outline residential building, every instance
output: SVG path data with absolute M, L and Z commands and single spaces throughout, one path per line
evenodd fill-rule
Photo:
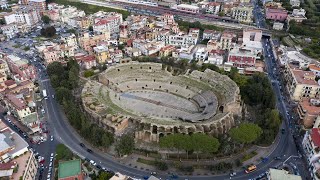
M 159 52 L 161 48 L 165 46 L 165 43 L 160 41 L 155 41 L 149 42 L 142 40 L 137 39 L 133 40 L 133 48 L 136 48 L 140 50 L 143 55 L 150 55 L 155 54 Z
M 233 7 L 231 11 L 232 11 L 232 18 L 233 18 L 240 21 L 241 22 L 249 23 L 252 22 L 252 11 L 253 9 L 251 5 L 245 4 L 241 4 L 241 5 L 234 7 Z
M 203 32 L 202 40 L 209 39 L 207 40 L 214 39 L 219 39 L 221 35 L 220 31 L 219 33 L 218 31 L 205 29 Z
M 28 4 L 39 13 L 39 17 L 41 17 L 44 13 L 46 9 L 46 1 L 44 0 L 29 0 L 29 3 Z
M 297 108 L 297 113 L 299 116 L 301 124 L 303 124 L 305 128 L 312 128 L 317 118 L 320 114 L 320 110 L 319 106 L 320 104 L 320 100 L 318 99 L 312 99 L 302 98 L 299 102 Z
M 30 6 L 26 6 L 28 7 L 22 7 L 19 9 L 15 11 L 16 21 L 18 23 L 24 24 L 24 23 L 28 25 L 29 26 L 33 26 L 39 22 L 40 20 L 40 16 L 39 18 L 38 12 L 37 10 Z
M 177 5 L 177 10 L 191 13 L 198 13 L 200 12 L 200 8 L 197 6 L 195 6 L 187 4 L 181 4 Z
M 306 132 L 304 137 L 303 140 L 302 144 L 305 154 L 307 157 L 307 159 L 308 169 L 312 179 L 317 180 L 319 180 L 320 178 L 320 158 L 319 160 L 320 155 L 319 151 L 320 147 L 320 129 L 318 128 L 312 128 L 312 129 Z
M 78 47 L 77 40 L 75 34 L 71 33 L 72 34 L 68 33 L 66 34 L 62 34 L 60 40 L 61 40 L 61 44 L 63 44 L 70 47 L 74 47 L 76 50 Z
M 76 160 L 65 161 L 61 161 L 59 162 L 58 171 L 58 180 L 71 180 L 75 179 L 80 180 L 84 180 L 84 175 L 82 171 L 81 162 L 81 160 L 79 159 L 74 159 Z
M 79 34 L 78 38 L 79 46 L 83 49 L 90 53 L 93 53 L 93 51 L 92 47 L 96 46 L 99 43 L 104 41 L 108 41 L 110 38 L 110 32 L 106 32 L 99 34 L 91 34 L 88 32 L 83 32 Z
M 228 58 L 227 62 L 233 63 L 233 66 L 240 68 L 249 67 L 254 67 L 255 65 L 256 58 L 256 54 L 251 50 L 246 49 L 241 47 L 235 47 L 229 51 Z
M 299 7 L 300 5 L 300 0 L 290 0 L 290 2 L 289 2 L 292 7 Z
M 80 54 L 82 55 L 75 55 L 75 58 L 80 65 L 80 67 L 83 67 L 85 69 L 90 69 L 97 66 L 96 60 L 95 56 L 91 55 L 86 55 Z
M 172 25 L 176 24 L 175 20 L 174 19 L 174 15 L 166 13 L 164 14 L 161 16 L 160 15 L 160 20 L 166 24 L 164 25 Z
M 57 45 L 53 45 L 55 46 L 49 46 L 44 49 L 41 53 L 45 63 L 47 65 L 51 63 L 56 61 L 60 61 L 63 57 L 61 57 L 61 53 L 60 50 Z
M 177 50 L 176 49 L 176 47 L 172 45 L 168 45 L 166 46 L 161 48 L 159 54 L 160 57 L 164 57 L 171 56 L 173 51 Z
M 76 17 L 72 18 L 74 19 L 76 26 L 77 27 L 81 29 L 88 29 L 92 24 L 92 22 L 90 18 L 86 17 Z
M 85 16 L 85 12 L 77 9 L 77 8 L 72 6 L 68 6 L 59 10 L 60 12 L 60 21 L 62 21 L 64 23 L 68 23 L 69 19 L 76 17 L 83 17 Z
M 208 60 L 203 62 L 205 63 L 214 64 L 218 66 L 219 66 L 223 65 L 224 59 L 224 57 L 225 51 L 221 50 L 211 50 L 210 52 L 209 50 L 208 56 Z
M 185 59 L 190 60 L 190 61 L 194 59 L 195 54 L 194 50 L 195 52 L 195 46 L 193 45 L 190 46 L 186 48 L 187 47 L 182 47 L 179 49 L 175 49 L 177 50 L 172 52 L 172 57 L 178 58 L 181 59 Z
M 5 58 L 12 75 L 15 76 L 16 80 L 19 81 L 31 80 L 34 81 L 37 73 L 35 67 L 31 64 L 28 63 L 28 60 L 24 59 L 22 59 L 19 57 L 11 55 L 10 55 Z
M 277 8 L 278 9 L 270 8 L 266 8 L 266 19 L 270 19 L 271 20 L 283 22 L 287 19 L 288 13 L 285 9 Z
M 15 13 L 12 12 L 4 14 L 4 16 L 3 16 L 6 23 L 7 24 L 11 24 L 16 22 L 16 20 Z
M 302 21 L 307 19 L 306 15 L 305 17 L 306 11 L 304 9 L 300 8 L 301 9 L 293 9 L 293 10 L 292 14 L 288 15 L 287 19 L 289 23 L 292 19 L 293 20 L 298 23 L 301 23 Z
M 18 118 L 20 119 L 20 120 L 29 115 L 32 113 L 31 110 L 25 102 L 23 98 L 19 98 L 19 95 L 9 94 L 7 94 L 6 96 L 5 94 L 4 101 L 6 105 L 6 108 L 11 112 Z
M 211 14 L 218 15 L 218 14 L 220 10 L 220 3 L 216 2 L 209 2 L 206 6 L 206 12 Z
M 255 52 L 257 56 L 256 59 L 260 58 L 261 53 L 262 55 L 263 47 L 261 42 L 262 36 L 262 30 L 257 29 L 245 28 L 243 30 L 242 46 L 246 48 L 244 49 L 249 49 Z
M 96 46 L 98 47 L 94 47 L 93 50 L 95 57 L 96 61 L 100 64 L 103 64 L 107 62 L 107 61 L 110 57 L 109 50 L 108 52 L 108 47 L 104 46 Z
M 220 41 L 221 49 L 224 50 L 229 50 L 232 46 L 233 48 L 233 42 L 232 44 L 233 39 L 235 36 L 236 35 L 230 32 L 223 32 L 221 36 Z
M 208 51 L 205 49 L 207 48 L 201 47 L 197 49 L 195 53 L 195 60 L 198 61 L 204 62 L 208 57 Z
M 163 37 L 165 38 L 163 39 L 167 39 L 168 45 L 180 46 L 187 47 L 191 46 L 192 45 L 196 45 L 199 37 L 188 34 L 188 35 L 181 32 L 181 33 L 176 34 Z
M 282 29 L 283 31 L 283 28 L 284 24 L 280 22 L 274 22 L 273 25 L 273 29 L 281 31 Z
M 211 52 L 209 51 L 213 50 L 217 50 L 222 49 L 221 46 L 220 42 L 216 39 L 212 39 L 208 41 L 207 46 L 207 51 Z
M 60 18 L 59 11 L 54 9 L 52 10 L 48 10 L 46 13 L 46 14 L 50 19 L 50 20 L 54 21 L 58 21 Z
M 0 120 L 0 162 L 5 161 L 3 162 L 7 162 L 14 158 L 23 154 L 28 151 L 28 143 L 21 137 L 17 134 L 5 124 Z
M 32 151 L 28 153 L 25 155 L 29 156 L 28 160 L 26 161 L 26 165 L 24 166 L 20 165 L 21 168 L 25 167 L 22 180 L 34 180 L 36 177 L 39 165 L 38 161 L 35 156 L 33 152 Z
M 7 179 L 5 178 L 12 179 L 13 179 L 13 172 L 16 167 L 17 169 L 18 164 L 17 166 L 17 162 L 11 161 L 12 162 L 1 163 L 0 166 L 0 178 Z
M 305 71 L 298 66 L 292 63 L 287 63 L 285 67 L 284 73 L 286 82 L 286 89 L 290 96 L 292 100 L 296 101 L 300 101 L 303 98 L 318 98 L 319 96 L 320 90 L 320 86 L 316 80 L 315 81 L 316 75 L 314 72 L 310 71 Z
M 289 172 L 283 169 L 279 170 L 280 169 L 276 169 L 270 168 L 269 171 L 269 173 L 267 173 L 267 179 L 270 180 L 286 180 L 284 179 L 289 180 L 302 180 L 301 176 L 293 174 L 289 174 Z
M 18 31 L 19 32 L 16 24 L 7 24 L 9 25 L 4 25 L 0 26 L 0 28 L 2 32 L 6 37 L 6 39 L 11 39 L 17 36 Z
M 309 68 L 310 71 L 314 72 L 317 77 L 320 77 L 320 65 L 318 64 L 310 64 L 308 68 Z

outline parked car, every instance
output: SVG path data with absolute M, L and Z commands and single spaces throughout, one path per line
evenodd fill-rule
M 86 146 L 82 143 L 78 144 L 82 147 L 84 147 Z
M 90 149 L 87 149 L 87 152 L 92 153 L 94 152 Z

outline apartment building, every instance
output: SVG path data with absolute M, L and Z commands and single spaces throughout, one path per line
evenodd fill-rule
M 266 19 L 270 19 L 271 20 L 283 22 L 287 19 L 288 13 L 285 9 L 279 8 L 266 8 Z
M 232 8 L 232 18 L 233 18 L 240 21 L 241 22 L 249 23 L 252 22 L 252 15 L 253 17 L 252 13 L 253 9 L 251 5 L 245 4 L 247 5 L 242 4 L 244 5 L 240 5 Z
M 134 49 L 135 48 L 136 48 L 140 50 L 143 55 L 152 55 L 158 53 L 165 45 L 165 43 L 161 41 L 153 41 L 149 42 L 144 40 L 135 39 L 132 44 Z
M 320 100 L 318 99 L 314 99 L 302 98 L 299 102 L 296 110 L 300 120 L 301 124 L 303 124 L 305 128 L 312 128 L 317 118 L 320 114 L 320 107 L 319 109 L 320 104 Z
M 220 11 L 220 7 L 221 7 L 220 3 L 216 2 L 209 2 L 206 6 L 206 12 L 211 14 L 218 15 L 219 11 Z
M 199 48 L 195 51 L 195 60 L 198 61 L 205 62 L 203 61 L 207 60 L 208 56 L 208 50 L 207 52 L 206 48 L 201 47 Z
M 18 28 L 16 24 L 7 24 L 9 25 L 4 25 L 0 26 L 0 28 L 2 32 L 2 33 L 6 38 L 7 39 L 11 39 L 17 36 L 18 31 L 19 32 Z
M 60 39 L 61 43 L 62 44 L 63 44 L 70 47 L 74 47 L 74 49 L 77 49 L 78 47 L 77 39 L 75 34 L 71 33 L 66 33 L 68 34 L 62 34 Z
M 77 9 L 76 7 L 71 6 L 67 6 L 67 7 L 59 9 L 60 17 L 60 21 L 62 21 L 64 23 L 68 23 L 69 19 L 76 17 L 83 17 L 85 16 L 85 12 Z
M 229 50 L 232 46 L 233 48 L 233 39 L 235 36 L 236 35 L 230 32 L 223 32 L 220 39 L 220 45 L 222 50 Z
M 254 67 L 255 65 L 256 59 L 256 55 L 253 50 L 247 49 L 240 47 L 235 47 L 229 51 L 228 58 L 227 62 L 232 63 L 233 63 L 233 66 L 240 68 L 250 67 Z
M 23 180 L 34 180 L 36 177 L 39 165 L 38 161 L 35 156 L 33 152 L 31 150 L 31 152 L 26 154 L 28 157 L 29 155 L 29 157 L 26 163 L 23 175 Z
M 209 39 L 207 40 L 214 39 L 220 39 L 221 33 L 218 31 L 206 29 L 203 31 L 202 40 Z
M 209 50 L 208 56 L 208 60 L 204 62 L 206 63 L 218 65 L 218 66 L 223 65 L 224 59 L 224 57 L 225 51 L 221 50 L 211 50 L 210 52 Z
M 30 80 L 34 81 L 37 73 L 35 68 L 33 65 L 29 64 L 27 60 L 26 59 L 22 59 L 19 57 L 12 55 L 10 55 L 5 58 L 12 75 L 17 79 L 15 80 L 22 82 L 20 81 Z
M 80 54 L 82 55 L 75 55 L 75 58 L 80 65 L 80 67 L 83 67 L 85 69 L 90 69 L 97 66 L 96 60 L 95 56 L 91 55 L 86 55 Z
M 8 94 L 4 96 L 4 101 L 6 105 L 6 108 L 16 116 L 20 120 L 29 115 L 32 113 L 30 109 L 26 103 L 25 103 L 24 99 L 18 97 L 20 96 L 12 94 Z
M 320 128 L 312 128 L 312 129 L 306 132 L 302 143 L 303 148 L 305 153 L 307 157 L 307 163 L 309 167 L 308 169 L 311 176 L 314 180 L 320 180 L 320 161 L 319 156 L 320 158 L 320 151 L 319 153 L 320 147 Z
M 75 22 L 75 26 L 81 29 L 88 29 L 92 24 L 92 22 L 90 18 L 86 17 L 74 17 L 73 19 Z
M 11 24 L 15 23 L 20 24 L 27 24 L 28 26 L 32 26 L 39 22 L 39 18 L 37 10 L 36 10 L 30 6 L 18 6 L 20 7 L 14 10 L 14 11 L 10 13 L 6 13 L 4 16 L 4 18 L 6 22 L 6 24 Z
M 293 20 L 298 23 L 300 23 L 308 18 L 305 16 L 306 12 L 304 9 L 300 8 L 301 9 L 293 9 L 293 11 L 291 15 L 290 13 L 287 17 L 288 22 L 291 22 L 289 21 Z
M 310 64 L 308 68 L 310 69 L 310 71 L 314 72 L 317 77 L 320 77 L 320 65 L 318 64 Z
M 106 63 L 109 58 L 110 60 L 110 55 L 108 49 L 108 47 L 104 46 L 97 46 L 93 48 L 93 50 L 95 57 L 96 61 L 100 64 L 102 64 Z
M 287 63 L 285 67 L 284 73 L 286 82 L 286 89 L 290 96 L 292 100 L 296 101 L 300 101 L 303 98 L 318 98 L 319 96 L 320 90 L 320 86 L 316 80 L 315 81 L 316 75 L 314 72 L 310 71 L 305 71 L 298 66 L 294 64 L 290 63 Z
M 104 41 L 105 42 L 109 40 L 110 40 L 110 32 L 106 32 L 99 34 L 92 34 L 88 32 L 83 32 L 79 34 L 78 38 L 79 46 L 83 49 L 90 53 L 93 53 L 93 47 L 97 46 L 97 44 Z
M 39 13 L 39 17 L 41 17 L 44 13 L 46 9 L 46 1 L 44 0 L 29 0 L 29 3 L 28 4 Z
M 291 174 L 287 171 L 283 169 L 279 170 L 281 169 L 276 169 L 270 168 L 267 174 L 267 179 L 270 180 L 286 180 L 284 179 L 291 180 L 302 180 L 301 176 L 293 174 Z
M 160 57 L 164 57 L 171 56 L 173 51 L 177 50 L 176 49 L 176 47 L 172 45 L 168 45 L 166 46 L 161 48 L 159 54 Z

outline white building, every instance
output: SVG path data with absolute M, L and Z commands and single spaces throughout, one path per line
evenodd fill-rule
M 283 28 L 284 24 L 280 22 L 274 22 L 273 25 L 273 29 L 281 31 L 282 29 L 283 31 Z
M 224 61 L 224 56 L 223 56 L 225 52 L 226 51 L 220 50 L 213 50 L 209 52 L 208 56 L 208 60 L 203 63 L 205 63 L 214 64 L 218 66 L 222 65 Z
M 16 24 L 11 24 L 7 25 L 4 25 L 0 27 L 2 31 L 2 32 L 6 37 L 7 39 L 11 39 L 15 37 L 17 34 L 19 32 Z
M 299 7 L 300 5 L 300 0 L 290 0 L 290 5 L 293 7 Z
M 75 34 L 71 33 L 73 34 L 62 34 L 61 37 L 61 43 L 62 43 L 70 47 L 74 47 L 75 49 L 78 48 L 77 40 Z
M 217 15 L 219 13 L 220 9 L 220 3 L 216 2 L 209 2 L 206 6 L 206 12 L 208 13 Z
M 186 12 L 195 13 L 199 13 L 200 9 L 198 6 L 195 6 L 187 4 L 179 4 L 178 6 L 177 4 L 177 8 L 176 6 L 177 10 L 178 10 Z
M 320 146 L 320 129 L 318 128 L 312 128 L 312 129 L 306 132 L 302 143 L 303 148 L 305 153 L 307 157 L 307 162 L 309 166 L 309 169 L 308 169 L 311 176 L 314 180 L 319 180 L 320 178 L 320 154 L 319 150 Z
M 195 60 L 198 61 L 202 61 L 202 62 L 206 60 L 208 56 L 208 51 L 207 53 L 206 48 L 198 48 L 195 53 Z
M 163 42 L 158 42 L 160 41 L 156 42 L 152 41 L 153 42 L 142 41 L 144 40 L 135 39 L 133 42 L 133 48 L 136 48 L 140 50 L 143 55 L 150 55 L 155 54 L 159 52 L 161 48 L 165 46 L 165 43 Z
M 15 14 L 13 13 L 8 13 L 4 15 L 4 17 L 6 24 L 11 24 L 16 22 Z

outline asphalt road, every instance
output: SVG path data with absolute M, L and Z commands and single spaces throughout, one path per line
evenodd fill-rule
M 47 90 L 48 96 L 48 100 L 45 100 L 45 107 L 48 117 L 49 123 L 52 129 L 56 140 L 64 144 L 77 154 L 82 158 L 87 158 L 96 162 L 102 166 L 107 168 L 110 170 L 128 175 L 132 177 L 141 178 L 151 173 L 146 171 L 127 166 L 121 163 L 111 155 L 104 154 L 94 150 L 94 153 L 88 153 L 86 149 L 79 146 L 82 141 L 81 138 L 68 123 L 60 107 L 52 96 L 54 92 L 49 80 L 45 79 L 41 84 L 42 88 Z M 286 164 L 291 163 L 298 163 L 299 161 L 298 154 L 289 126 L 290 122 L 289 115 L 286 114 L 287 111 L 286 106 L 280 91 L 279 85 L 277 82 L 274 88 L 276 95 L 280 101 L 277 103 L 279 111 L 284 115 L 285 120 L 283 123 L 281 128 L 286 129 L 285 133 L 278 136 L 279 140 L 274 143 L 278 143 L 278 144 L 274 151 L 269 153 L 269 162 L 257 164 L 257 170 L 249 174 L 245 174 L 243 171 L 237 172 L 237 176 L 231 178 L 234 179 L 245 179 L 256 178 L 261 174 L 265 173 L 269 168 L 281 165 L 288 158 Z M 265 39 L 263 41 L 267 46 L 264 45 L 266 56 L 267 68 L 270 80 L 275 81 L 273 74 L 273 67 L 277 68 L 274 64 L 274 57 L 270 50 L 271 45 L 270 42 Z M 196 177 L 181 176 L 180 179 L 188 178 L 189 179 L 213 179 L 230 179 L 229 175 L 217 175 L 213 176 L 194 176 Z M 281 161 L 272 159 L 277 156 L 282 156 L 283 158 Z M 164 179 L 169 178 L 169 175 L 158 175 Z M 302 170 L 298 169 L 300 175 Z M 270 53 L 270 58 L 268 57 Z M 95 149 L 90 147 L 88 148 Z

